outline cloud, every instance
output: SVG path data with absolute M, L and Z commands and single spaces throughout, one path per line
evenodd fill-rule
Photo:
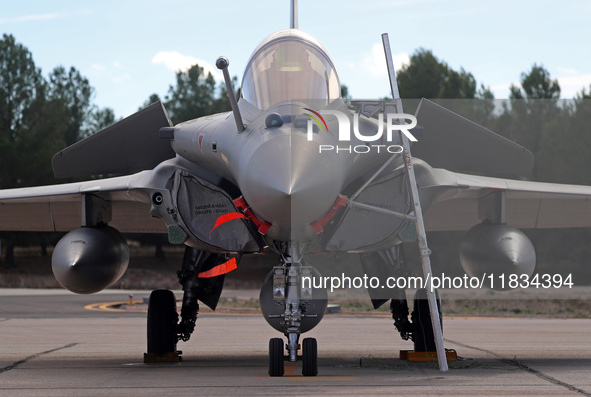
M 591 74 L 579 74 L 575 69 L 569 68 L 559 68 L 559 71 L 566 76 L 556 78 L 561 89 L 560 97 L 564 99 L 569 99 L 573 98 L 585 88 L 588 92 L 591 85 Z M 501 99 L 509 98 L 510 86 L 514 85 L 521 88 L 520 82 L 514 82 L 512 83 L 505 83 L 492 85 L 490 88 L 496 98 Z
M 557 79 L 561 89 L 561 98 L 567 98 L 565 99 L 573 98 L 585 88 L 588 92 L 591 84 L 591 74 L 587 74 L 583 75 L 579 74 L 577 75 L 573 75 L 562 77 L 558 77 Z
M 38 14 L 31 14 L 6 18 L 0 18 L 0 25 L 5 24 L 23 23 L 37 21 L 43 21 L 75 17 L 80 17 L 93 14 L 95 11 L 88 9 L 84 9 L 73 12 L 52 13 Z
M 559 67 L 561 66 L 557 67 L 558 73 L 561 75 L 567 75 L 571 76 L 576 75 L 578 74 L 577 70 L 573 68 L 571 68 Z
M 102 73 L 106 71 L 106 67 L 103 65 L 97 64 L 93 64 L 92 67 L 93 70 L 97 72 Z
M 363 54 L 360 67 L 371 75 L 377 78 L 387 76 L 388 74 L 383 47 L 382 43 L 374 43 L 370 52 Z M 398 53 L 392 55 L 395 70 L 400 70 L 402 66 L 410 62 L 410 58 L 408 53 Z
M 116 61 L 110 66 L 106 66 L 101 64 L 94 64 L 90 67 L 92 67 L 93 74 L 105 77 L 116 83 L 119 83 L 131 79 L 130 74 L 125 72 L 120 62 Z
M 520 83 L 518 82 L 514 82 L 510 83 L 501 83 L 490 86 L 490 90 L 492 91 L 495 98 L 500 99 L 507 99 L 509 98 L 510 90 L 511 85 L 516 85 L 514 86 L 520 87 Z
M 49 20 L 54 19 L 63 18 L 65 15 L 57 13 L 49 13 L 45 14 L 32 14 L 7 18 L 0 18 L 0 24 L 4 24 L 17 23 L 33 21 L 45 20 Z
M 219 70 L 209 63 L 200 59 L 191 56 L 185 55 L 175 51 L 160 51 L 152 59 L 152 64 L 162 64 L 167 68 L 175 73 L 179 71 L 186 71 L 191 67 L 196 64 L 203 68 L 205 76 L 210 72 L 216 80 L 222 80 L 222 75 Z

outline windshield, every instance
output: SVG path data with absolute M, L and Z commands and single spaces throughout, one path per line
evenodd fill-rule
M 260 109 L 266 109 L 277 103 L 290 100 L 309 102 L 313 100 L 315 104 L 327 104 L 340 96 L 340 86 L 336 72 L 327 55 L 317 47 L 299 38 L 293 37 L 288 37 L 272 41 L 255 53 L 245 72 L 242 85 L 242 97 Z

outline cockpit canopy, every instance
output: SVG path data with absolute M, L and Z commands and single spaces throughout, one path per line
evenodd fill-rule
M 243 98 L 260 109 L 266 109 L 275 104 L 285 101 L 297 101 L 307 103 L 314 103 L 314 106 L 325 105 L 340 97 L 340 85 L 337 74 L 329 55 L 320 43 L 313 36 L 298 30 L 284 30 L 271 35 L 260 44 L 255 51 L 246 69 L 243 79 L 241 92 Z

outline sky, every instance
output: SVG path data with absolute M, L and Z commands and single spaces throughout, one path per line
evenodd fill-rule
M 519 84 L 521 73 L 529 71 L 534 63 L 543 65 L 561 85 L 561 98 L 572 98 L 585 87 L 589 90 L 591 83 L 591 0 L 544 1 L 514 0 L 475 1 L 453 0 L 375 0 L 368 2 L 357 0 L 299 0 L 299 28 L 313 35 L 323 43 L 333 58 L 342 84 L 346 84 L 353 99 L 373 99 L 390 95 L 389 85 L 380 34 L 388 32 L 395 65 L 399 69 L 419 47 L 428 49 L 455 70 L 462 68 L 474 75 L 478 83 L 490 87 L 496 98 L 508 98 L 510 84 Z M 228 56 L 230 74 L 241 78 L 252 51 L 266 36 L 278 30 L 289 28 L 290 0 L 115 0 L 92 1 L 74 0 L 38 0 L 16 1 L 1 0 L 4 4 L 0 9 L 0 28 L 3 34 L 11 34 L 32 53 L 35 62 L 46 77 L 55 66 L 76 67 L 95 89 L 94 104 L 114 109 L 116 117 L 125 117 L 135 112 L 155 92 L 163 98 L 175 80 L 175 72 L 197 62 L 222 82 L 222 75 L 213 66 L 220 55 Z

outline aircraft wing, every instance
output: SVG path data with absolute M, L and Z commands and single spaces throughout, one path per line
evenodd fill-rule
M 91 194 L 105 200 L 110 201 L 112 210 L 112 220 L 109 224 L 122 232 L 142 233 L 166 233 L 166 228 L 162 220 L 149 217 L 150 205 L 150 197 L 143 190 L 147 188 L 151 179 L 151 171 L 144 171 L 133 175 L 74 183 L 26 188 L 0 190 L 0 230 L 7 231 L 68 231 L 81 227 L 82 200 L 84 195 Z
M 421 200 L 426 202 L 425 223 L 427 231 L 467 230 L 485 219 L 485 213 L 493 196 L 499 192 L 504 192 L 506 199 L 506 224 L 519 228 L 591 227 L 591 186 L 572 185 L 514 180 L 464 174 L 433 168 L 420 160 L 416 160 L 417 180 L 420 188 Z

